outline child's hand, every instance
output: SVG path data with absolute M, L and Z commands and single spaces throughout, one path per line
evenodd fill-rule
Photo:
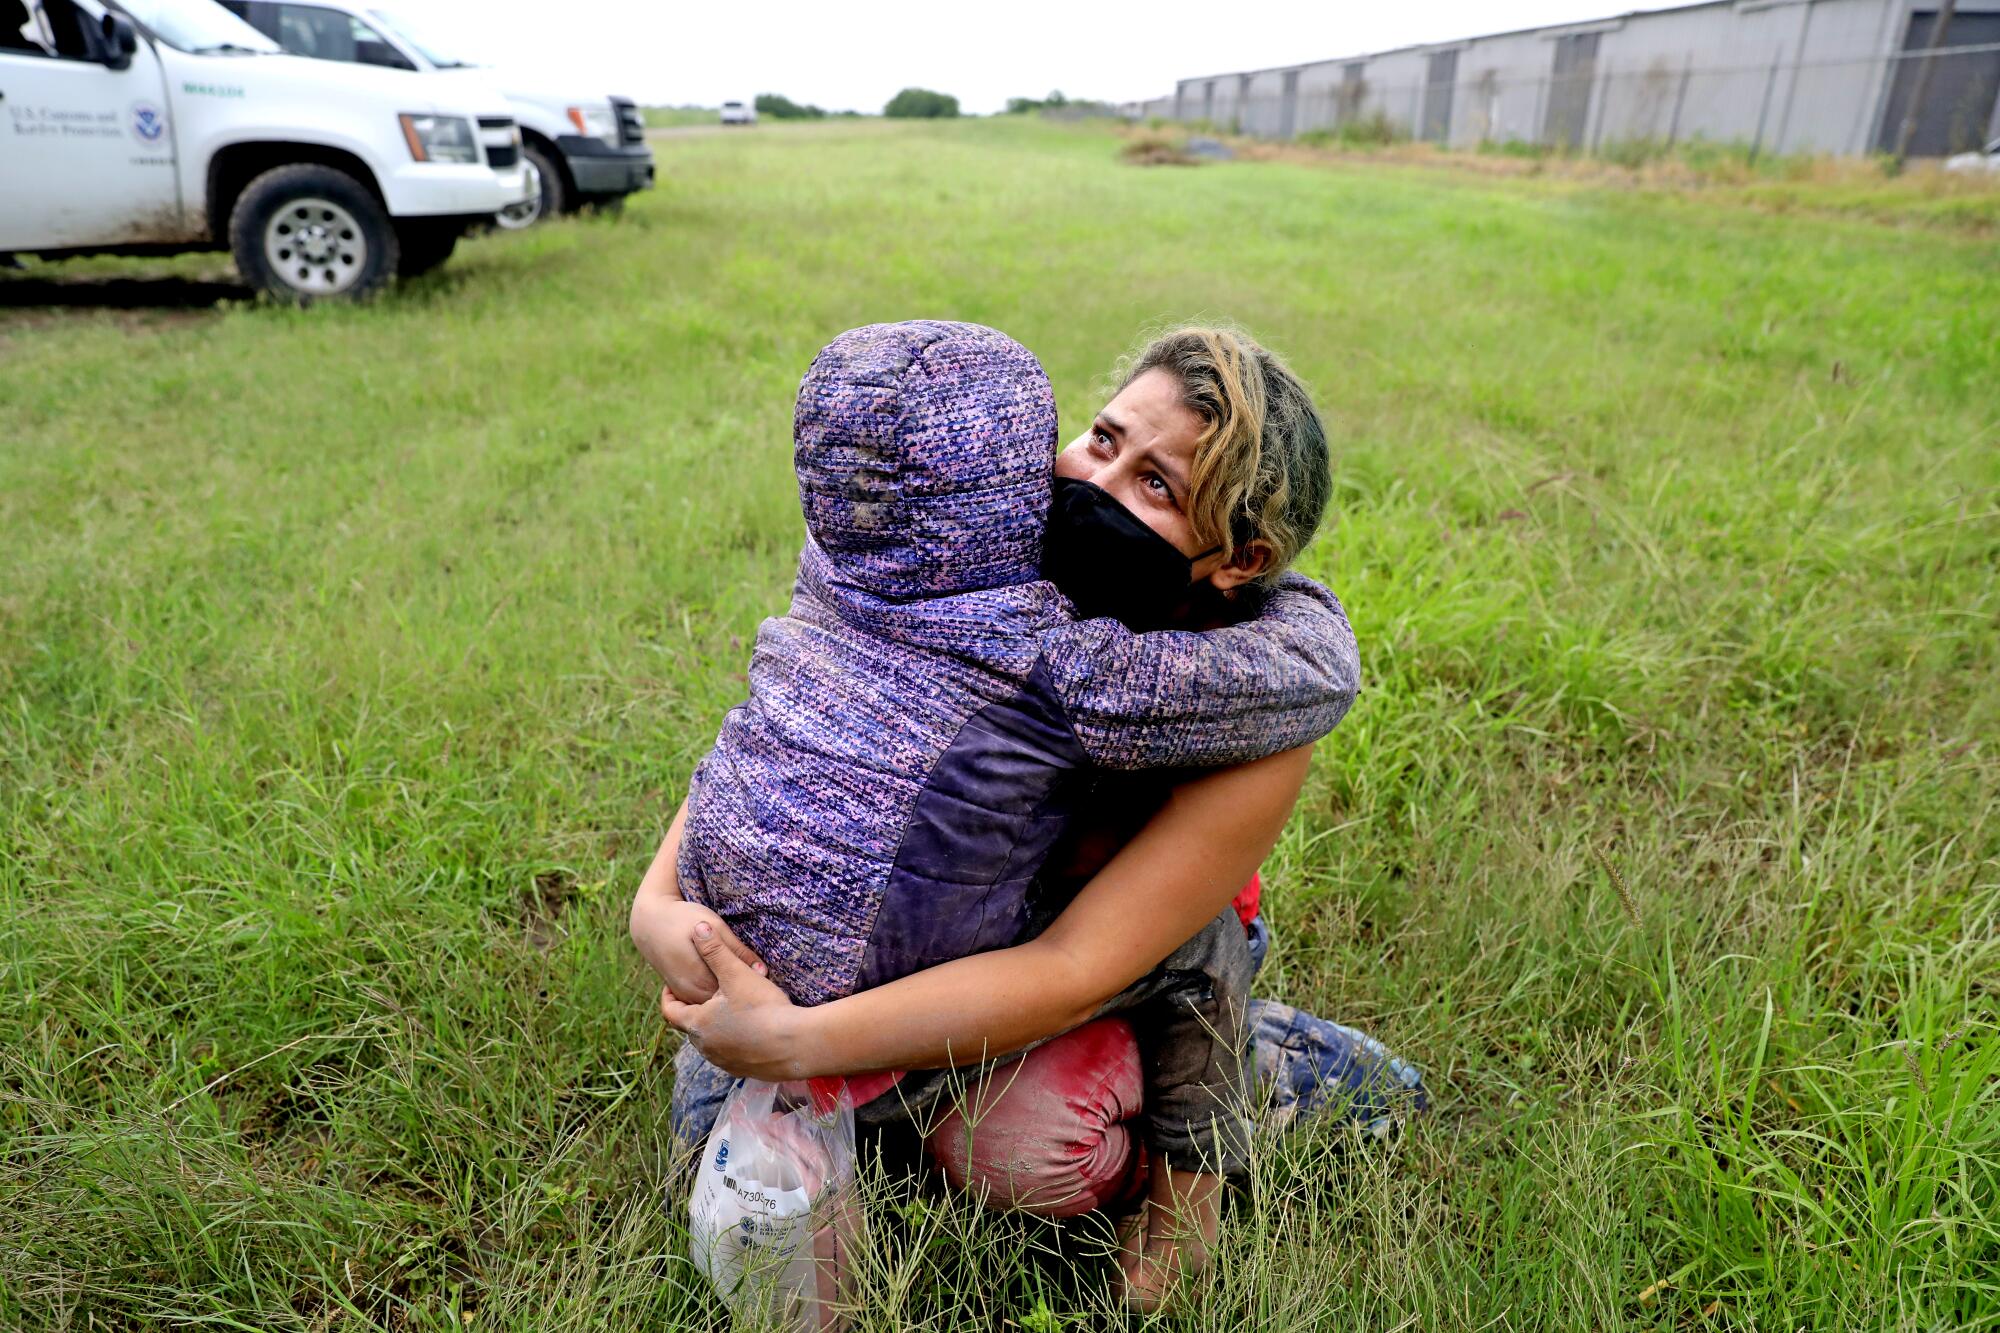
M 694 927 L 704 923 L 713 929 L 713 938 L 761 976 L 766 965 L 712 909 L 684 900 L 679 890 L 677 864 L 681 836 L 688 810 L 683 802 L 639 886 L 631 908 L 629 927 L 634 944 L 671 991 L 699 1002 L 715 993 L 716 981 L 712 971 L 694 945 Z
M 694 927 L 703 921 L 711 925 L 724 946 L 761 976 L 767 968 L 759 956 L 739 939 L 715 912 L 700 905 L 678 900 L 658 905 L 654 936 L 658 943 L 648 954 L 669 990 L 690 1003 L 702 1003 L 714 995 L 717 985 L 714 974 L 695 946 Z
M 706 1002 L 690 1003 L 670 987 L 662 991 L 660 1007 L 666 1022 L 686 1035 L 702 1056 L 726 1073 L 778 1083 L 827 1072 L 811 1062 L 824 1054 L 823 1043 L 814 1042 L 800 1027 L 800 1016 L 814 1011 L 796 1008 L 778 986 L 740 961 L 739 949 L 726 946 L 721 934 L 699 926 L 693 943 L 715 980 L 716 991 Z

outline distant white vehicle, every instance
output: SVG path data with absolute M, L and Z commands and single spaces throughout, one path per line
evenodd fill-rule
M 309 3 L 275 3 L 268 0 L 217 0 L 292 54 L 327 60 L 373 65 L 426 75 L 473 79 L 501 90 L 523 136 L 522 161 L 535 188 L 525 201 L 493 218 L 502 228 L 519 229 L 584 206 L 610 204 L 654 185 L 655 163 L 636 104 L 630 99 L 583 92 L 572 84 L 545 85 L 529 71 L 483 68 L 459 55 L 451 33 L 440 35 L 395 10 L 357 0 L 313 0 Z
M 721 124 L 751 126 L 757 123 L 757 113 L 753 106 L 739 101 L 724 101 L 721 106 L 720 117 Z
M 0 11 L 0 267 L 10 255 L 161 254 L 228 249 L 245 281 L 285 301 L 351 299 L 442 264 L 468 227 L 531 196 L 532 184 L 520 163 L 520 134 L 499 90 L 480 80 L 413 79 L 391 71 L 297 59 L 209 0 L 20 0 Z
M 2000 173 L 2000 137 L 1989 142 L 1982 150 L 1963 153 L 1949 157 L 1944 164 L 1945 170 L 1956 172 L 1987 172 Z

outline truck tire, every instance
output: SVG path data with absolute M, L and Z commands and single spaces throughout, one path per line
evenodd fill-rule
M 430 272 L 445 263 L 453 253 L 462 233 L 461 227 L 455 223 L 443 225 L 419 223 L 407 224 L 398 234 L 400 254 L 397 271 L 399 279 L 411 279 Z
M 388 212 L 363 185 L 345 172 L 319 164 L 294 164 L 272 169 L 254 178 L 237 199 L 229 223 L 230 246 L 240 273 L 249 284 L 284 302 L 302 305 L 319 300 L 356 300 L 375 292 L 399 270 L 400 242 Z
M 504 230 L 524 230 L 542 221 L 566 213 L 570 205 L 561 170 L 550 154 L 534 143 L 523 143 L 523 163 L 538 180 L 540 194 L 533 205 L 521 205 L 494 214 L 494 224 Z

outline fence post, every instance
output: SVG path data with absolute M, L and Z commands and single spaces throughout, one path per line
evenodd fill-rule
M 1602 140 L 1605 120 L 1608 113 L 1608 95 L 1612 77 L 1610 66 L 1607 61 L 1604 72 L 1600 80 L 1597 101 L 1595 127 L 1588 146 L 1588 151 L 1594 156 Z
M 1892 171 L 1900 172 L 1906 160 L 1909 145 L 1914 135 L 1922 105 L 1926 97 L 1937 53 L 1944 43 L 1949 26 L 1955 13 L 1957 0 L 1943 0 L 1935 19 L 1935 24 L 1930 43 L 1921 59 L 1898 135 L 1892 162 Z
M 1797 54 L 1788 84 L 1787 94 L 1774 140 L 1774 147 L 1780 152 L 1784 151 L 1790 120 L 1798 86 L 1805 63 L 1805 57 L 1815 6 L 1808 2 L 1803 8 L 1797 48 Z
M 1777 51 L 1770 68 L 1761 104 L 1758 123 L 1749 158 L 1752 163 L 1756 161 L 1761 152 L 1768 114 L 1776 80 L 1782 64 L 1782 46 Z
M 1666 144 L 1671 148 L 1677 141 L 1685 100 L 1691 78 L 1692 66 L 1692 52 L 1690 51 L 1685 60 L 1682 74 L 1679 82 Z

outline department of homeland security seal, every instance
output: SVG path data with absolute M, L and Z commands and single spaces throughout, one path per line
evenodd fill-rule
M 159 143 L 166 131 L 166 116 L 155 104 L 143 100 L 132 104 L 130 108 L 130 128 L 135 138 L 143 144 L 151 145 Z

